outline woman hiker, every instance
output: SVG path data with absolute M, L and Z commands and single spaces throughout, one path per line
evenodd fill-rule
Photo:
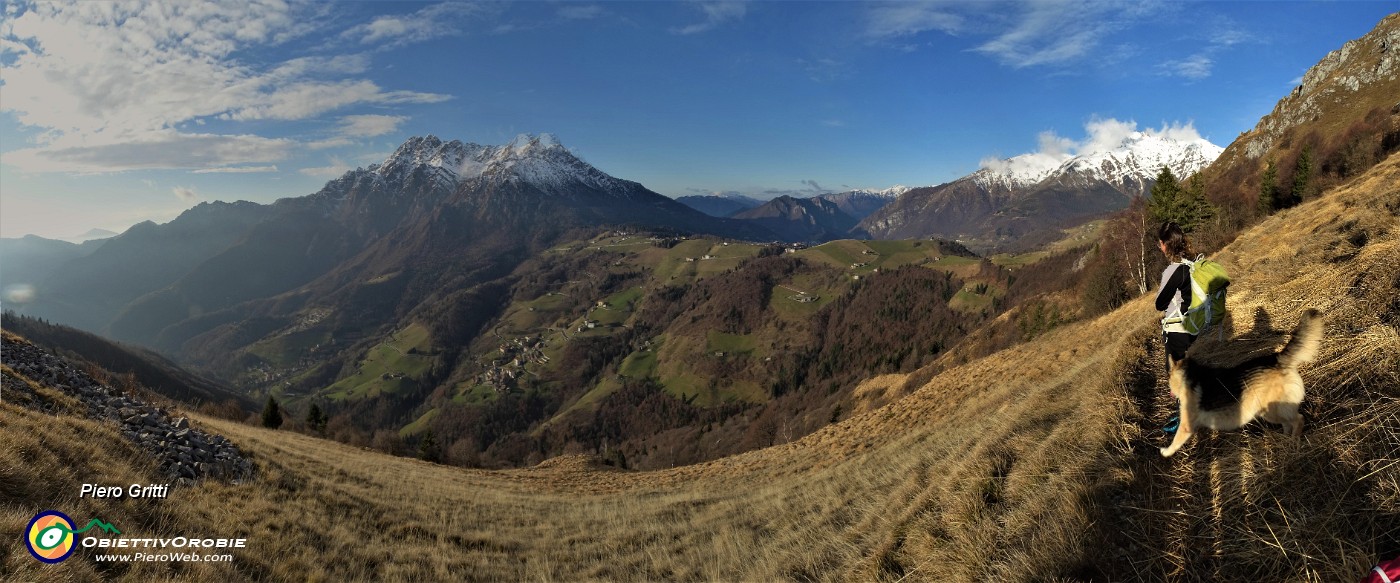
M 1189 267 L 1181 261 L 1193 255 L 1191 247 L 1180 226 L 1174 222 L 1165 222 L 1159 228 L 1157 237 L 1160 249 L 1170 263 L 1163 272 L 1155 304 L 1157 309 L 1164 312 L 1164 319 L 1180 317 L 1191 304 L 1192 294 Z M 1168 358 L 1166 371 L 1170 374 L 1172 361 L 1184 358 L 1187 351 L 1196 338 L 1179 322 L 1163 326 L 1163 339 Z M 1178 416 L 1174 415 L 1163 429 L 1169 433 L 1176 431 L 1179 421 Z

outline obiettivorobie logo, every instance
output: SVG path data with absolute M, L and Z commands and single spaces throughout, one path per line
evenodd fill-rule
M 53 564 L 61 562 L 70 557 L 76 548 L 76 535 L 83 533 L 95 527 L 114 535 L 122 534 L 114 526 L 97 518 L 93 518 L 85 527 L 75 530 L 73 520 L 63 513 L 55 510 L 47 510 L 34 516 L 25 532 L 25 542 L 30 553 L 41 562 Z
M 128 537 L 110 523 L 95 517 L 81 528 L 76 528 L 73 520 L 64 513 L 54 510 L 47 510 L 34 516 L 24 533 L 25 544 L 31 554 L 39 561 L 50 564 L 59 563 L 69 558 L 78 546 L 94 550 L 93 560 L 100 562 L 229 562 L 235 558 L 228 551 L 247 548 L 247 538 L 157 537 Z M 78 536 L 95 528 L 106 533 L 107 537 Z M 205 550 L 216 551 L 212 554 L 198 552 Z

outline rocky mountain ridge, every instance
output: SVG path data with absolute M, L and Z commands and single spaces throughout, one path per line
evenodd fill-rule
M 861 221 L 858 227 L 876 239 L 939 237 L 961 240 L 980 251 L 1031 245 L 1041 241 L 1047 233 L 1100 214 L 1124 208 L 1133 197 L 1147 193 L 1163 165 L 1184 178 L 1209 165 L 1223 150 L 1203 139 L 1171 136 L 1171 128 L 1162 131 L 1132 132 L 1111 147 L 1072 155 L 1052 155 L 1041 152 L 987 162 L 982 169 L 952 182 L 909 191 Z

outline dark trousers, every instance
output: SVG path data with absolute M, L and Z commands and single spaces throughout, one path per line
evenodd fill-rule
M 1170 332 L 1164 332 L 1163 337 L 1164 343 L 1168 357 L 1167 366 L 1168 373 L 1171 373 L 1171 360 L 1180 360 L 1185 357 L 1187 350 L 1194 341 L 1196 337 L 1188 333 Z

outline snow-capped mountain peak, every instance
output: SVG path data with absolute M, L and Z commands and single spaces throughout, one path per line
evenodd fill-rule
M 1036 152 L 1002 160 L 984 160 L 983 167 L 968 177 L 985 188 L 1001 187 L 1011 189 L 1032 186 L 1051 178 L 1068 178 L 1080 180 L 1098 179 L 1139 194 L 1156 176 L 1163 166 L 1169 167 L 1176 176 L 1184 178 L 1207 166 L 1222 153 L 1223 149 L 1202 138 L 1175 139 L 1164 132 L 1146 132 L 1132 131 L 1116 143 L 1096 144 L 1089 151 L 1072 154 L 1065 152 Z
M 435 186 L 449 189 L 455 186 L 459 180 L 460 171 L 465 160 L 478 156 L 484 151 L 485 147 L 456 140 L 445 142 L 433 135 L 409 138 L 382 163 L 369 169 L 384 179 L 400 179 L 405 175 L 419 168 L 427 169 Z
M 433 135 L 410 138 L 382 163 L 368 169 L 384 179 L 401 179 L 408 173 L 422 168 L 429 173 L 435 186 L 451 190 L 467 180 L 525 183 L 552 194 L 569 194 L 573 186 L 582 185 L 601 190 L 616 190 L 625 187 L 624 182 L 609 176 L 576 157 L 551 134 L 521 134 L 505 145 L 495 146 L 455 141 L 445 142 Z
M 982 168 L 970 175 L 972 179 L 985 188 L 991 189 L 996 187 L 1015 188 L 1033 185 L 1050 176 L 1065 160 L 1061 157 L 1056 155 L 1037 152 L 1037 153 L 1024 154 L 1006 159 L 987 159 L 983 161 Z

